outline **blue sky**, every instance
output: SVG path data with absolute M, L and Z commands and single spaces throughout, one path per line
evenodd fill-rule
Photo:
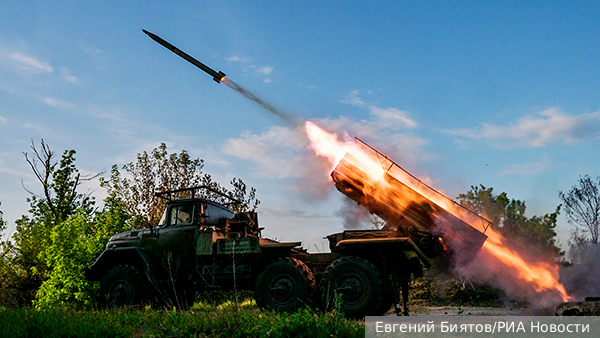
M 290 241 L 303 240 L 312 251 L 323 249 L 322 237 L 343 229 L 343 196 L 325 181 L 326 175 L 308 149 L 304 136 L 226 86 L 216 84 L 211 78 L 148 38 L 140 29 L 149 29 L 277 107 L 302 119 L 311 119 L 328 129 L 350 137 L 357 136 L 452 198 L 480 183 L 527 203 L 530 215 L 552 212 L 560 202 L 557 193 L 574 185 L 580 175 L 600 176 L 598 155 L 600 147 L 600 6 L 598 2 L 478 1 L 467 2 L 411 1 L 366 2 L 360 1 L 174 1 L 4 1 L 0 6 L 0 202 L 10 229 L 28 207 L 22 184 L 35 191 L 39 188 L 21 152 L 28 151 L 31 140 L 43 139 L 59 154 L 65 149 L 77 150 L 77 165 L 85 172 L 95 172 L 132 161 L 137 153 L 167 143 L 171 151 L 188 150 L 192 156 L 206 159 L 206 171 L 224 183 L 237 176 L 258 189 L 260 220 L 268 236 Z M 561 216 L 559 232 L 565 244 L 570 227 Z M 106 193 L 93 182 L 86 186 L 101 200 Z

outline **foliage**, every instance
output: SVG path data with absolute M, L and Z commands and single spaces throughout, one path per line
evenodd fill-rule
M 55 154 L 42 139 L 39 150 L 32 141 L 31 147 L 33 154 L 24 153 L 26 159 L 41 186 L 42 193 L 38 194 L 26 188 L 31 195 L 27 200 L 30 205 L 29 214 L 15 221 L 15 232 L 9 241 L 4 244 L 6 251 L 5 259 L 9 262 L 9 268 L 3 271 L 6 288 L 12 290 L 16 296 L 13 300 L 20 304 L 30 304 L 42 282 L 48 277 L 49 267 L 42 254 L 51 243 L 51 235 L 55 227 L 61 224 L 74 214 L 77 209 L 84 209 L 91 212 L 95 201 L 87 194 L 81 194 L 77 192 L 77 188 L 81 182 L 96 176 L 82 176 L 75 165 L 75 150 L 65 150 L 59 161 L 55 160 Z
M 364 337 L 364 324 L 360 321 L 341 318 L 328 314 L 319 314 L 309 309 L 303 309 L 293 313 L 280 313 L 261 311 L 251 305 L 251 301 L 247 300 L 241 304 L 248 304 L 236 310 L 222 304 L 196 304 L 190 311 L 171 311 L 148 308 L 136 310 L 132 309 L 121 309 L 98 311 L 78 311 L 71 309 L 50 309 L 46 310 L 24 309 L 0 310 L 0 336 L 5 337 L 176 337 L 321 337 Z
M 32 141 L 31 149 L 33 150 L 33 157 L 29 157 L 28 153 L 24 153 L 26 161 L 28 162 L 34 174 L 40 183 L 43 189 L 43 194 L 39 195 L 29 190 L 27 190 L 32 196 L 29 200 L 31 207 L 30 212 L 36 221 L 51 226 L 57 225 L 64 221 L 79 208 L 89 208 L 93 205 L 93 201 L 88 194 L 79 194 L 76 189 L 82 181 L 91 179 L 101 174 L 101 173 L 91 176 L 82 176 L 75 165 L 75 150 L 65 150 L 61 158 L 58 162 L 53 159 L 55 154 L 45 142 L 41 139 L 41 150 L 37 149 Z M 41 167 L 37 164 L 41 163 Z
M 572 186 L 570 190 L 565 193 L 560 190 L 559 195 L 564 204 L 568 220 L 574 227 L 571 237 L 572 244 L 577 245 L 585 242 L 598 243 L 600 235 L 599 229 L 600 223 L 600 175 L 595 183 L 588 174 L 578 179 L 578 186 Z
M 500 301 L 503 297 L 503 292 L 488 285 L 478 285 L 465 280 L 454 280 L 450 287 L 446 292 L 446 298 L 449 303 L 460 306 L 477 306 L 494 307 L 502 305 Z
M 0 239 L 6 229 L 6 223 L 3 219 L 3 212 L 4 211 L 0 210 Z M 1 205 L 2 204 L 0 200 L 0 207 Z
M 159 211 L 155 204 L 154 191 L 166 189 L 175 189 L 192 185 L 207 185 L 223 193 L 244 201 L 246 209 L 255 209 L 259 203 L 256 199 L 254 188 L 248 189 L 245 183 L 239 179 L 232 179 L 233 190 L 229 191 L 214 182 L 208 174 L 201 175 L 203 160 L 193 159 L 184 150 L 179 154 L 168 154 L 165 144 L 149 153 L 138 154 L 137 162 L 131 162 L 123 167 L 128 176 L 121 178 L 118 169 L 114 167 L 109 180 L 101 180 L 102 184 L 109 189 L 109 196 L 105 199 L 103 210 L 99 212 L 94 209 L 94 200 L 89 195 L 77 192 L 77 188 L 82 181 L 97 177 L 81 175 L 75 164 L 75 150 L 65 150 L 60 160 L 55 160 L 55 154 L 43 140 L 38 150 L 32 140 L 32 155 L 23 153 L 41 187 L 42 193 L 38 194 L 26 188 L 31 195 L 27 200 L 30 205 L 29 213 L 16 221 L 16 231 L 11 240 L 2 243 L 2 255 L 0 259 L 0 304 L 12 305 L 30 305 L 33 301 L 37 308 L 61 307 L 65 306 L 79 308 L 90 307 L 94 302 L 94 296 L 97 286 L 84 280 L 83 272 L 93 254 L 102 250 L 109 238 L 116 233 L 140 227 L 141 212 L 150 211 L 151 217 L 145 221 L 158 221 Z M 5 226 L 0 217 L 0 234 Z
M 108 240 L 113 234 L 131 229 L 127 221 L 130 218 L 123 205 L 113 194 L 105 199 L 105 205 L 102 212 L 97 212 L 93 215 L 84 209 L 79 209 L 77 213 L 52 229 L 50 242 L 41 255 L 49 268 L 48 279 L 44 281 L 37 292 L 35 306 L 39 308 L 44 308 L 60 306 L 89 307 L 95 304 L 95 296 L 97 289 L 97 284 L 85 280 L 83 274 L 84 269 L 89 265 L 91 256 L 100 251 Z
M 6 223 L 3 218 L 3 212 L 4 211 L 0 210 L 0 268 L 1 268 L 4 261 L 5 257 L 8 253 L 7 241 L 3 241 L 2 239 L 4 235 L 4 231 L 6 231 Z M 0 200 L 0 207 L 2 203 Z
M 109 193 L 115 193 L 125 204 L 129 213 L 136 216 L 147 217 L 147 221 L 155 226 L 159 222 L 164 203 L 153 195 L 158 191 L 173 190 L 200 185 L 201 178 L 200 173 L 204 165 L 204 161 L 200 159 L 192 159 L 184 149 L 180 154 L 174 153 L 168 155 L 166 143 L 162 143 L 159 147 L 154 149 L 149 153 L 145 151 L 137 155 L 137 160 L 121 166 L 126 175 L 122 177 L 117 165 L 113 165 L 109 179 L 100 178 L 100 185 L 106 188 Z
M 422 302 L 424 301 L 432 305 L 457 306 L 477 306 L 494 307 L 501 306 L 505 296 L 503 292 L 487 285 L 481 285 L 456 277 L 435 269 L 426 271 L 424 277 L 417 280 L 413 281 L 410 291 L 410 297 L 413 301 Z
M 101 186 L 105 187 L 109 193 L 113 193 L 125 203 L 128 212 L 135 216 L 140 223 L 139 228 L 147 225 L 156 226 L 159 221 L 165 205 L 163 200 L 154 195 L 158 192 L 175 190 L 198 186 L 207 186 L 242 202 L 239 206 L 232 205 L 234 212 L 253 211 L 258 207 L 259 202 L 256 198 L 256 192 L 254 188 L 248 189 L 247 185 L 239 178 L 232 179 L 230 183 L 234 187 L 231 191 L 213 181 L 211 175 L 202 172 L 205 162 L 201 159 L 192 159 L 187 151 L 183 150 L 179 153 L 168 153 L 166 144 L 162 143 L 159 147 L 154 149 L 149 154 L 145 151 L 137 155 L 137 161 L 122 165 L 123 176 L 117 165 L 113 165 L 109 179 L 101 179 Z M 195 196 L 199 197 L 210 198 L 218 202 L 227 203 L 231 201 L 221 195 L 205 190 L 200 190 Z M 173 197 L 190 197 L 181 194 Z
M 9 254 L 10 250 L 9 242 L 2 240 L 2 238 L 6 229 L 6 223 L 3 219 L 3 213 L 0 209 L 0 306 L 5 305 L 15 305 L 17 295 L 12 285 L 12 273 L 10 258 Z
M 41 255 L 49 268 L 48 279 L 43 282 L 38 290 L 34 304 L 38 307 L 60 306 L 80 304 L 90 306 L 93 302 L 94 285 L 83 278 L 83 271 L 93 252 L 90 247 L 90 239 L 92 235 L 90 231 L 91 216 L 83 210 L 80 211 L 52 229 L 49 244 Z
M 556 233 L 555 229 L 561 206 L 559 205 L 554 212 L 539 216 L 526 217 L 526 202 L 509 198 L 505 191 L 495 196 L 493 189 L 481 186 L 472 186 L 468 193 L 457 196 L 460 204 L 485 217 L 493 223 L 492 227 L 507 238 L 509 245 L 520 251 L 525 251 L 538 256 L 552 256 L 557 257 L 563 255 L 556 242 Z

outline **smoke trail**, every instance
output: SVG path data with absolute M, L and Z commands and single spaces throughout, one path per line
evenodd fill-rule
M 224 82 L 231 88 L 235 90 L 247 98 L 253 101 L 274 114 L 281 119 L 288 125 L 292 127 L 298 127 L 302 121 L 288 114 L 287 114 L 276 108 L 242 87 L 230 79 L 224 78 Z

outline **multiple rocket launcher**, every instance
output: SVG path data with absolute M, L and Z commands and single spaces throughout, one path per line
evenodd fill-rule
M 456 255 L 455 260 L 466 261 L 473 258 L 488 237 L 484 234 L 491 222 L 452 201 L 447 197 L 424 184 L 383 155 L 357 139 L 357 143 L 381 163 L 384 173 L 381 178 L 373 178 L 360 167 L 364 164 L 349 153 L 338 163 L 331 175 L 338 190 L 384 220 L 387 224 L 384 230 L 393 230 L 402 236 L 413 237 L 419 247 L 431 257 L 438 255 L 440 245 L 445 250 L 450 250 Z M 221 71 L 217 72 L 153 33 L 142 29 L 142 31 L 155 41 L 213 77 L 214 81 L 218 83 L 224 82 L 226 74 Z M 438 239 L 443 237 L 443 243 Z
M 398 237 L 410 237 L 428 257 L 434 257 L 444 252 L 452 252 L 453 262 L 467 262 L 473 258 L 486 240 L 485 232 L 492 223 L 423 183 L 385 156 L 356 138 L 357 147 L 365 154 L 371 157 L 373 163 L 380 163 L 383 170 L 381 177 L 374 177 L 365 170 L 367 165 L 350 153 L 346 153 L 332 172 L 331 176 L 338 190 L 386 222 L 383 230 L 393 230 Z

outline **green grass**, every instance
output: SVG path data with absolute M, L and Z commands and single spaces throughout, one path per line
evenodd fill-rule
M 191 309 L 184 311 L 147 308 L 86 311 L 81 311 L 66 309 L 38 310 L 27 308 L 9 309 L 0 307 L 0 337 L 6 338 L 13 337 L 83 337 L 87 338 L 102 337 L 364 337 L 364 322 L 346 319 L 334 314 L 322 314 L 309 309 L 300 310 L 295 313 L 283 314 L 258 310 L 253 301 L 247 299 L 237 304 L 230 301 L 219 304 L 203 302 L 196 303 Z

